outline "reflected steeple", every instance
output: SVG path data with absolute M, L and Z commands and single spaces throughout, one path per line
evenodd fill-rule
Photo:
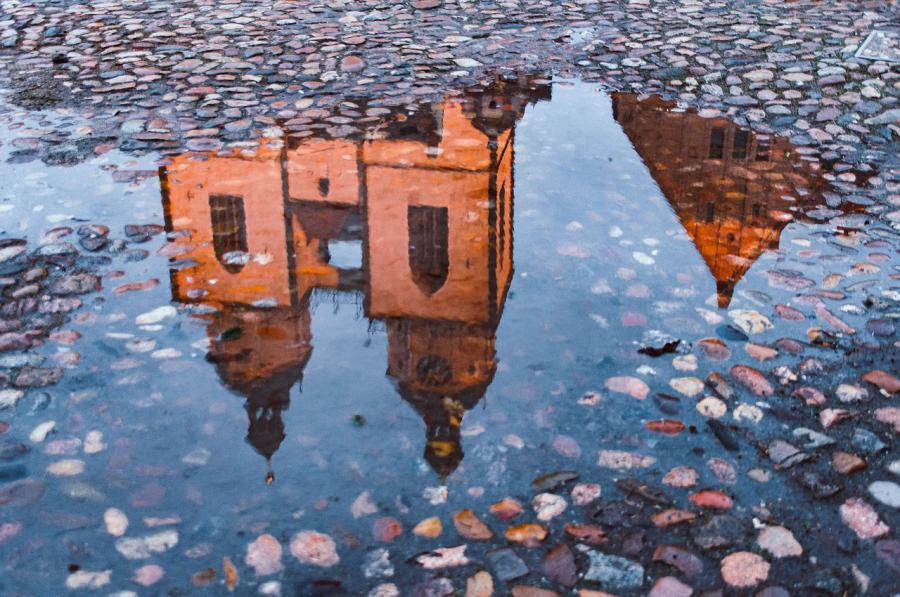
M 677 104 L 654 97 L 642 101 L 635 94 L 612 93 L 613 115 L 628 136 L 693 241 L 715 281 L 718 307 L 725 308 L 729 305 L 736 285 L 759 257 L 766 251 L 778 248 L 781 232 L 804 207 L 819 202 L 823 180 L 815 175 L 810 164 L 798 160 L 789 141 L 783 138 L 757 135 L 724 118 L 704 118 L 691 111 L 673 111 Z
M 313 351 L 309 300 L 315 288 L 363 294 L 365 316 L 386 322 L 388 341 L 388 372 L 402 397 L 422 416 L 426 429 L 425 458 L 442 477 L 454 472 L 463 456 L 459 435 L 463 417 L 484 395 L 496 372 L 495 335 L 513 271 L 512 238 L 514 127 L 529 103 L 550 97 L 549 83 L 528 78 L 498 79 L 493 85 L 411 110 L 387 109 L 377 123 L 368 118 L 362 138 L 331 138 L 326 132 L 300 139 L 263 139 L 251 158 L 235 150 L 232 154 L 190 153 L 176 157 L 161 173 L 166 223 L 180 260 L 171 275 L 174 300 L 214 307 L 215 313 L 206 316 L 209 353 L 225 386 L 244 397 L 248 420 L 247 441 L 269 461 L 285 440 L 283 413 Z M 345 266 L 332 258 L 335 243 L 359 248 L 361 265 Z

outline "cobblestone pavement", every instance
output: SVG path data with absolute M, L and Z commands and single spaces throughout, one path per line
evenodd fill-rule
M 838 172 L 870 168 L 893 157 L 900 116 L 900 65 L 854 57 L 871 30 L 890 30 L 897 12 L 888 2 L 815 2 L 579 1 L 575 2 L 523 1 L 491 2 L 416 0 L 409 2 L 276 2 L 257 0 L 236 3 L 152 0 L 143 2 L 4 2 L 0 25 L 0 58 L 15 104 L 28 108 L 77 105 L 94 118 L 91 131 L 78 138 L 49 138 L 56 161 L 77 160 L 78 152 L 120 141 L 127 150 L 178 150 L 185 140 L 190 150 L 212 150 L 228 139 L 248 139 L 252 131 L 280 122 L 295 136 L 325 124 L 335 136 L 348 135 L 341 99 L 377 96 L 379 103 L 400 105 L 445 92 L 446 88 L 483 83 L 498 72 L 533 72 L 584 77 L 617 89 L 662 94 L 702 109 L 707 117 L 721 112 L 757 129 L 786 135 L 805 152 L 836 163 Z

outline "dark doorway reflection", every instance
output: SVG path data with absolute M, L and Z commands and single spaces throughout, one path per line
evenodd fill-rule
M 528 104 L 551 97 L 548 82 L 520 77 L 410 111 L 391 109 L 377 123 L 367 123 L 363 138 L 333 138 L 324 133 L 300 139 L 263 140 L 253 156 L 192 153 L 177 156 L 161 173 L 167 229 L 183 248 L 171 275 L 174 300 L 215 308 L 207 318 L 208 354 L 225 385 L 245 398 L 248 421 L 247 441 L 270 462 L 286 435 L 282 413 L 289 406 L 291 389 L 298 388 L 313 348 L 309 302 L 314 289 L 362 294 L 365 317 L 385 323 L 388 340 L 388 376 L 426 424 L 424 457 L 442 477 L 453 473 L 463 458 L 460 434 L 463 415 L 483 398 L 496 370 L 495 336 L 513 271 L 512 246 L 514 131 Z M 362 247 L 361 267 L 342 267 L 331 258 L 338 245 Z M 270 465 L 266 480 L 275 479 Z

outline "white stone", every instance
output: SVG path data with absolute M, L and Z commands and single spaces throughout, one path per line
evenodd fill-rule
M 165 305 L 140 315 L 136 317 L 135 322 L 138 325 L 149 325 L 158 323 L 166 319 L 177 315 L 177 310 L 172 305 Z
M 469 58 L 458 58 L 453 61 L 458 65 L 463 68 L 473 68 L 483 65 L 476 60 Z
M 54 429 L 56 424 L 55 421 L 46 421 L 36 426 L 29 435 L 29 439 L 34 443 L 40 443 L 44 441 L 52 430 Z
M 104 522 L 107 532 L 111 535 L 118 537 L 124 535 L 129 525 L 129 521 L 126 515 L 121 511 L 115 508 L 109 508 L 104 513 Z
M 888 506 L 895 508 L 900 508 L 900 485 L 889 481 L 875 481 L 869 485 L 869 493 L 878 501 Z

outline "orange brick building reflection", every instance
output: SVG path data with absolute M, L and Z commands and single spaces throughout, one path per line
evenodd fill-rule
M 822 180 L 812 175 L 812 166 L 792 158 L 792 145 L 785 139 L 758 136 L 724 118 L 703 118 L 692 112 L 670 111 L 676 104 L 653 98 L 641 101 L 633 94 L 613 93 L 613 116 L 625 131 L 696 246 L 716 282 L 718 304 L 721 309 L 729 306 L 736 284 L 766 250 L 778 248 L 781 231 L 792 219 L 797 208 L 818 202 Z
M 269 461 L 286 436 L 281 412 L 289 406 L 291 388 L 300 381 L 313 348 L 309 303 L 313 289 L 363 293 L 365 316 L 385 322 L 388 339 L 388 372 L 403 398 L 419 412 L 426 424 L 425 458 L 440 475 L 450 474 L 461 461 L 460 428 L 463 415 L 482 398 L 496 371 L 495 334 L 513 271 L 512 236 L 514 129 L 527 104 L 549 96 L 549 87 L 522 80 L 498 82 L 489 89 L 423 107 L 414 112 L 392 112 L 358 140 L 310 137 L 297 142 L 263 141 L 253 156 L 190 153 L 178 156 L 161 173 L 166 226 L 182 247 L 181 266 L 171 270 L 173 299 L 216 307 L 208 319 L 209 354 L 226 386 L 245 397 L 249 424 L 247 440 Z M 331 249 L 359 246 L 359 265 L 332 264 Z

